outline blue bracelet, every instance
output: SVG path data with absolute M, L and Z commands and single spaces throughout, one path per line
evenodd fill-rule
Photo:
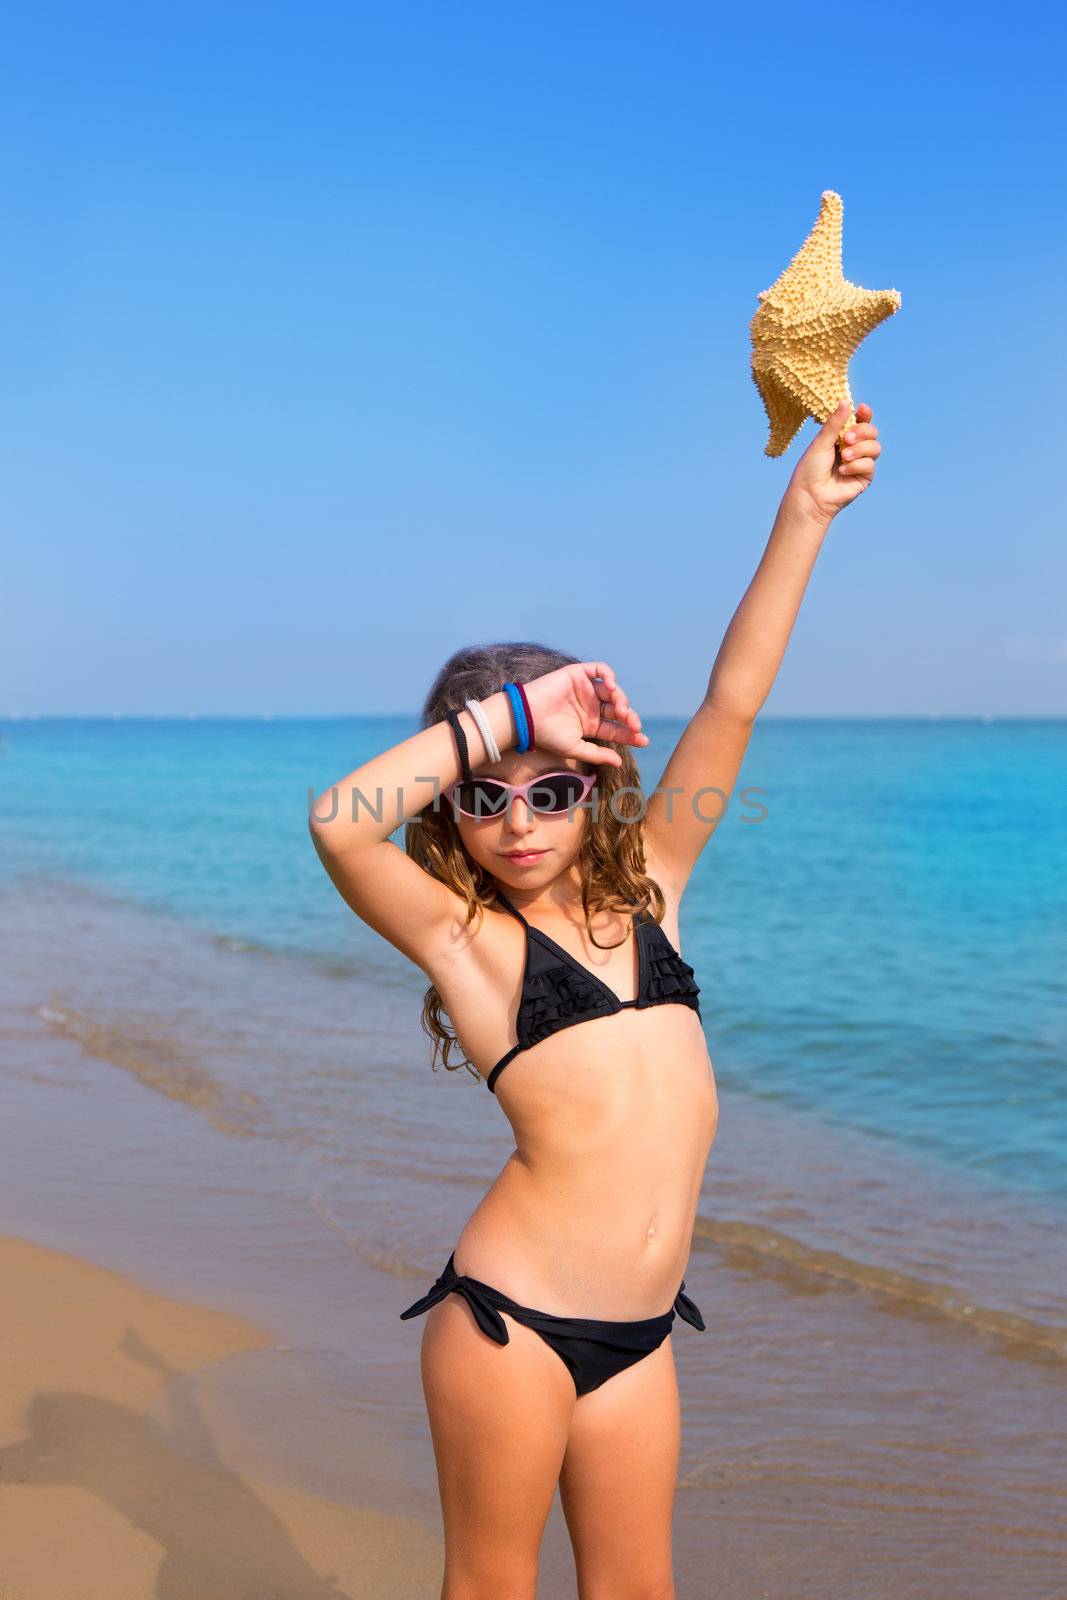
M 519 753 L 524 753 L 530 749 L 528 726 L 522 701 L 515 683 L 505 682 L 502 687 L 508 695 L 512 707 L 518 740 L 517 748 Z

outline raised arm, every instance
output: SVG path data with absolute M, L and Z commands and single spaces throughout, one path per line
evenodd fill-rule
M 309 811 L 309 827 L 318 855 L 337 890 L 355 913 L 432 976 L 438 950 L 444 947 L 451 925 L 463 922 L 467 906 L 456 893 L 413 861 L 389 836 L 436 799 L 444 806 L 443 792 L 462 775 L 454 733 L 446 720 L 419 732 L 356 769 L 316 797 Z M 501 753 L 518 742 L 508 694 L 502 690 L 481 701 Z M 472 768 L 490 761 L 474 717 L 465 709 L 460 715 Z
M 726 632 L 712 669 L 706 694 L 671 755 L 648 806 L 644 836 L 651 869 L 680 897 L 701 851 L 726 811 L 757 716 L 775 681 L 814 565 L 832 518 L 870 484 L 880 449 L 869 405 L 857 406 L 857 425 L 845 435 L 845 449 L 837 448 L 838 435 L 849 408 L 847 400 L 832 414 L 799 461 L 781 503 L 764 554 Z
M 445 807 L 444 791 L 462 775 L 453 728 L 443 719 L 367 762 L 318 795 L 309 809 L 309 828 L 319 857 L 338 891 L 355 913 L 429 974 L 432 981 L 467 923 L 467 901 L 424 869 L 391 840 L 391 834 L 436 799 Z M 545 674 L 525 686 L 534 719 L 537 747 L 595 764 L 619 765 L 621 758 L 614 749 L 589 742 L 594 737 L 635 745 L 649 742 L 610 667 L 601 661 L 569 665 Z M 515 748 L 518 742 L 509 696 L 502 689 L 480 701 L 501 754 Z M 459 712 L 472 771 L 493 765 L 471 712 Z

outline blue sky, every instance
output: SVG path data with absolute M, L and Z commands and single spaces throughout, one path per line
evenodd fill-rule
M 639 712 L 685 714 L 699 702 L 721 637 L 762 553 L 779 500 L 813 423 L 778 461 L 763 456 L 767 425 L 749 370 L 748 320 L 815 220 L 823 188 L 844 197 L 844 273 L 867 288 L 898 288 L 904 303 L 852 359 L 853 395 L 872 404 L 885 449 L 873 489 L 837 519 L 823 548 L 766 715 L 1067 715 L 1067 557 L 1064 475 L 1064 142 L 1059 114 L 1067 26 L 1058 7 L 781 7 L 743 12 L 683 4 L 508 5 L 491 4 L 40 6 L 7 13 L 0 113 L 5 218 L 0 326 L 5 542 L 0 713 L 321 714 L 415 710 L 442 659 L 462 642 L 529 637 L 611 662 Z

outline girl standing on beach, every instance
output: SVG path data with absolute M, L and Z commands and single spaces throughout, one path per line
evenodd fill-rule
M 704 695 L 646 805 L 631 750 L 649 742 L 611 666 L 526 643 L 460 649 L 441 670 L 424 706 L 421 731 L 351 773 L 316 799 L 309 821 L 316 849 L 337 889 L 356 913 L 421 968 L 430 980 L 422 1018 L 447 1068 L 453 1045 L 496 1095 L 514 1133 L 515 1150 L 467 1222 L 440 1277 L 402 1316 L 425 1314 L 420 1366 L 436 1463 L 445 1538 L 444 1600 L 534 1600 L 540 1542 L 557 1484 L 575 1554 L 579 1600 L 672 1600 L 671 1533 L 680 1436 L 679 1396 L 670 1334 L 675 1314 L 702 1330 L 703 1316 L 683 1289 L 699 1192 L 717 1121 L 717 1098 L 693 970 L 679 955 L 679 907 L 688 879 L 732 792 L 756 717 L 776 678 L 817 554 L 834 516 L 871 484 L 880 447 L 867 405 L 839 445 L 848 405 L 843 401 L 796 464 L 758 569 L 725 634 Z M 404 851 L 389 837 L 407 819 Z

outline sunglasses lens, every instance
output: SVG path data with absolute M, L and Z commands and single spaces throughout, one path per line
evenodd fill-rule
M 576 805 L 581 801 L 584 785 L 582 778 L 576 773 L 565 774 L 561 773 L 549 776 L 533 785 L 529 792 L 530 808 L 538 812 L 561 813 Z
M 490 779 L 466 781 L 458 785 L 456 791 L 456 799 L 459 809 L 465 814 L 476 817 L 484 817 L 498 814 L 504 810 L 506 804 L 508 791 L 503 785 Z
M 585 786 L 583 779 L 577 773 L 556 773 L 536 781 L 528 790 L 528 803 L 532 811 L 553 814 L 563 813 L 581 802 Z M 454 793 L 456 803 L 461 813 L 478 818 L 499 815 L 506 810 L 510 797 L 509 786 L 492 779 L 486 778 L 457 783 Z

